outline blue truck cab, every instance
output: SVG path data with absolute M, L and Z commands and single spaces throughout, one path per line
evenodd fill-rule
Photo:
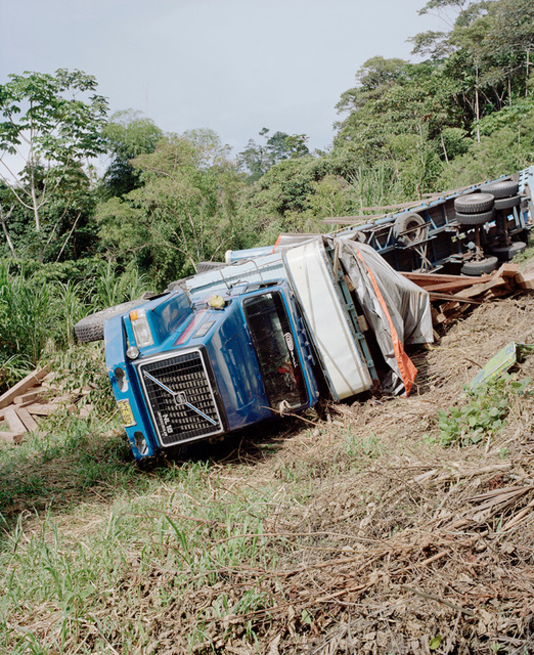
M 289 283 L 283 279 L 266 282 L 235 285 L 219 293 L 206 289 L 191 293 L 180 288 L 142 304 L 126 314 L 115 316 L 105 322 L 104 331 L 107 370 L 135 459 L 154 456 L 158 451 L 196 441 L 220 436 L 288 412 L 301 411 L 315 404 L 319 398 L 319 382 L 309 338 Z

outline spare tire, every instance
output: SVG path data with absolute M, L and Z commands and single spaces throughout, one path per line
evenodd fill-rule
M 495 215 L 495 211 L 491 209 L 492 210 L 480 213 L 468 213 L 466 214 L 456 211 L 456 219 L 459 224 L 465 226 L 477 226 L 482 225 L 494 219 Z
M 426 240 L 429 233 L 429 227 L 424 218 L 415 212 L 399 215 L 395 220 L 393 228 L 393 232 L 398 242 L 406 246 L 411 246 Z
M 495 210 L 502 210 L 509 209 L 520 204 L 521 198 L 518 194 L 510 197 L 499 199 L 495 199 Z
M 456 211 L 465 214 L 472 214 L 490 211 L 494 206 L 494 197 L 489 193 L 475 193 L 459 197 L 454 200 L 454 207 Z
M 510 180 L 505 180 L 497 182 L 489 184 L 484 187 L 484 193 L 488 193 L 492 195 L 495 199 L 505 198 L 517 194 L 519 186 L 517 182 L 514 182 Z
M 489 273 L 496 269 L 498 264 L 498 260 L 496 256 L 492 256 L 485 259 L 477 261 L 465 262 L 461 268 L 461 274 L 465 275 L 478 276 L 487 273 Z
M 490 248 L 490 252 L 494 255 L 497 256 L 500 261 L 508 261 L 518 254 L 522 252 L 527 248 L 527 244 L 521 241 L 517 241 L 507 246 L 495 246 Z
M 79 341 L 84 343 L 98 341 L 104 339 L 104 322 L 111 317 L 126 313 L 139 306 L 147 302 L 147 299 L 140 298 L 135 300 L 126 302 L 94 313 L 80 320 L 74 327 L 74 331 Z

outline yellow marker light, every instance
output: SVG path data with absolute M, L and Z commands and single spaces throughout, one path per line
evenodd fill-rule
M 141 348 L 146 346 L 153 345 L 154 342 L 145 310 L 140 309 L 138 310 L 134 310 L 129 314 L 137 347 Z

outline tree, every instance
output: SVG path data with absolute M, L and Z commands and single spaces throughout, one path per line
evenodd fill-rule
M 16 201 L 32 213 L 34 229 L 40 242 L 42 227 L 41 215 L 44 207 L 51 201 L 71 169 L 80 169 L 84 161 L 105 152 L 106 145 L 101 131 L 105 124 L 108 105 L 105 98 L 95 93 L 97 83 L 94 77 L 78 70 L 58 69 L 54 75 L 27 71 L 21 75 L 9 75 L 10 81 L 0 87 L 0 148 L 0 177 L 9 187 Z M 21 172 L 15 170 L 10 156 L 16 156 L 24 165 Z
M 159 140 L 163 137 L 163 131 L 150 119 L 131 109 L 117 112 L 111 116 L 109 123 L 104 127 L 103 134 L 105 138 L 113 159 L 104 176 L 102 187 L 103 194 L 106 199 L 116 196 L 120 197 L 141 186 L 140 173 L 132 164 L 131 160 L 143 154 L 153 153 Z
M 99 207 L 98 214 L 102 243 L 111 252 L 115 252 L 117 257 L 134 257 L 145 267 L 151 270 L 159 283 L 194 272 L 199 261 L 221 259 L 226 249 L 241 246 L 244 231 L 235 221 L 237 199 L 243 183 L 237 170 L 227 157 L 229 150 L 212 130 L 196 130 L 180 135 L 167 135 L 159 141 L 156 150 L 150 154 L 143 154 L 133 160 L 132 164 L 140 173 L 142 185 L 120 198 L 113 198 Z
M 259 135 L 265 138 L 265 145 L 258 145 L 253 139 L 249 140 L 247 148 L 238 154 L 238 163 L 241 169 L 248 172 L 248 182 L 253 183 L 264 175 L 271 168 L 280 161 L 304 157 L 310 154 L 306 144 L 308 137 L 303 134 L 288 135 L 287 133 L 278 131 L 271 136 L 268 136 L 269 128 L 262 128 Z

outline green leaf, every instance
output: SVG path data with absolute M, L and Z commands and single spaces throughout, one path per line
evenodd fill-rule
M 439 647 L 442 641 L 442 637 L 441 635 L 437 635 L 430 640 L 429 646 L 430 650 L 437 650 Z

